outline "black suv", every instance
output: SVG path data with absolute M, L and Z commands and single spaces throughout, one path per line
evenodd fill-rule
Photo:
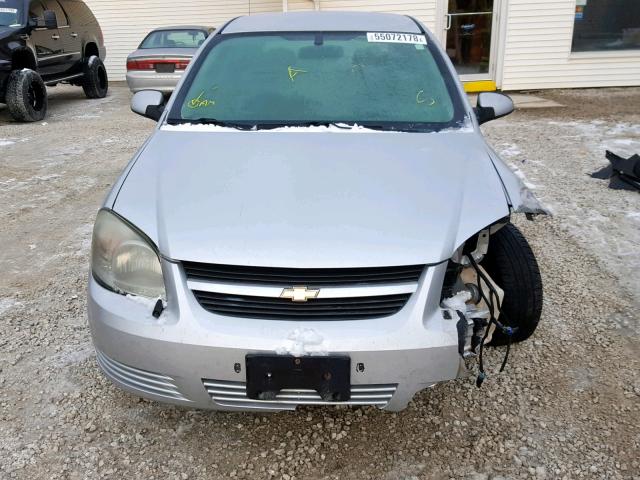
M 63 82 L 82 87 L 88 98 L 104 98 L 108 89 L 108 80 L 106 70 L 102 61 L 106 55 L 101 28 L 90 9 L 80 0 L 0 0 L 0 102 L 6 103 L 12 116 L 18 121 L 38 121 L 45 117 L 47 109 L 47 97 L 46 86 L 53 86 Z

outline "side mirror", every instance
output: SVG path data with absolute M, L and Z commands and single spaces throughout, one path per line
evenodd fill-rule
M 153 90 L 143 90 L 134 94 L 131 103 L 131 109 L 133 112 L 150 119 L 157 121 L 159 120 L 164 110 L 164 96 L 161 92 Z
M 479 124 L 482 124 L 491 120 L 506 116 L 514 111 L 514 106 L 513 102 L 509 96 L 500 93 L 492 92 L 483 92 L 478 95 L 477 106 L 474 110 Z
M 45 10 L 43 14 L 45 27 L 47 29 L 57 29 L 58 25 L 56 15 L 54 11 L 50 10 Z

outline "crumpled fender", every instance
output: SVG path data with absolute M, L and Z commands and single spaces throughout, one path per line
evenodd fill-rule
M 514 213 L 523 213 L 529 215 L 552 215 L 552 212 L 541 203 L 536 197 L 531 190 L 526 187 L 523 182 L 497 154 L 492 148 L 488 146 L 489 155 L 494 166 L 501 180 L 509 206 Z

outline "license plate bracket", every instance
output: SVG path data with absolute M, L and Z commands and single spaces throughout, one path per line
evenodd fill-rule
M 284 389 L 304 389 L 315 390 L 324 401 L 342 402 L 350 400 L 350 371 L 351 361 L 349 356 L 310 356 L 298 357 L 282 355 L 250 354 L 245 357 L 247 382 L 246 393 L 248 398 L 258 400 L 274 400 L 279 392 Z
M 175 64 L 171 63 L 156 63 L 155 65 L 155 69 L 157 73 L 174 73 L 175 71 Z

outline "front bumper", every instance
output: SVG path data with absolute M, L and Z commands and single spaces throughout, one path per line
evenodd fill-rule
M 438 382 L 455 378 L 465 371 L 457 349 L 456 321 L 445 319 L 439 306 L 441 288 L 446 264 L 426 268 L 419 281 L 418 289 L 400 312 L 389 317 L 367 320 L 332 321 L 282 321 L 234 318 L 209 313 L 200 306 L 188 287 L 181 265 L 163 261 L 169 306 L 157 320 L 151 315 L 152 305 L 108 291 L 91 278 L 89 282 L 88 315 L 99 364 L 106 375 L 120 387 L 137 395 L 160 401 L 198 408 L 225 410 L 279 410 L 292 409 L 301 404 L 326 404 L 313 392 L 293 392 L 276 401 L 251 400 L 244 396 L 245 356 L 252 353 L 274 353 L 285 345 L 295 329 L 312 329 L 324 339 L 318 348 L 330 354 L 348 355 L 351 359 L 352 404 L 375 405 L 386 410 L 397 411 L 404 409 L 415 393 Z
M 153 90 L 160 91 L 164 93 L 170 93 L 174 90 L 181 78 L 184 72 L 180 71 L 176 73 L 158 73 L 154 71 L 131 71 L 126 74 L 127 83 L 131 92 L 135 93 L 142 90 Z

